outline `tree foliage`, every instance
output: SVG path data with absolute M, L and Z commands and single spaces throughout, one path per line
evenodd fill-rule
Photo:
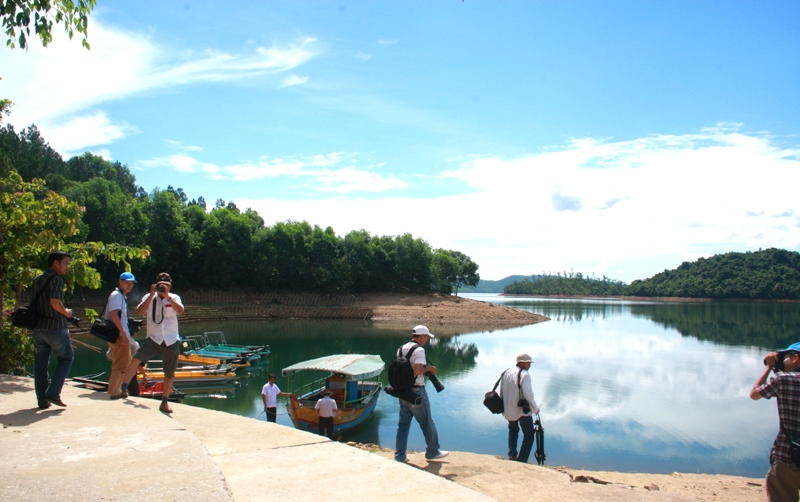
M 600 278 L 585 276 L 581 272 L 565 271 L 553 274 L 549 272 L 531 276 L 531 280 L 517 281 L 504 287 L 504 293 L 511 294 L 553 295 L 598 296 L 615 296 L 624 294 L 625 283 L 604 276 Z
M 52 40 L 52 32 L 54 24 L 63 26 L 70 39 L 77 33 L 83 35 L 82 44 L 87 50 L 91 47 L 87 41 L 88 17 L 96 4 L 96 0 L 0 0 L 0 15 L 7 37 L 7 46 L 13 49 L 18 45 L 23 49 L 27 48 L 32 26 L 34 30 L 34 34 L 39 37 L 43 46 L 47 47 Z

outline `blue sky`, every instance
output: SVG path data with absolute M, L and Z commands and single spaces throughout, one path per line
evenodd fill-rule
M 800 3 L 794 1 L 670 2 L 472 1 L 346 2 L 173 2 L 100 0 L 89 22 L 90 52 L 60 34 L 46 50 L 34 44 L 26 51 L 3 49 L 0 58 L 0 95 L 15 102 L 9 120 L 18 130 L 33 123 L 65 158 L 88 150 L 128 165 L 144 189 L 182 187 L 191 198 L 222 199 L 257 210 L 268 224 L 292 219 L 332 228 L 340 235 L 361 227 L 376 235 L 414 234 L 436 247 L 461 250 L 478 262 L 483 279 L 570 269 L 627 281 L 647 277 L 685 261 L 724 252 L 774 247 L 800 250 L 800 152 Z

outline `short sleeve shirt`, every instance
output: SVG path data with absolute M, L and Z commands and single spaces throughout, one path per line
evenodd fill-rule
M 173 304 L 183 305 L 179 296 L 170 292 L 167 299 L 163 299 L 157 293 L 151 302 L 146 314 L 147 318 L 147 337 L 150 338 L 159 345 L 163 342 L 167 345 L 172 345 L 179 340 L 178 321 L 178 315 L 173 307 Z M 142 298 L 141 305 L 147 301 L 149 294 Z
M 768 399 L 776 396 L 780 424 L 795 438 L 800 439 L 800 372 L 781 372 L 776 375 L 758 389 L 762 396 Z M 771 455 L 776 457 L 780 462 L 791 464 L 792 462 L 789 443 L 783 432 L 779 432 L 773 444 Z
M 266 383 L 262 388 L 262 395 L 266 396 L 266 407 L 271 408 L 277 407 L 277 395 L 281 392 L 278 386 L 275 384 Z
M 120 310 L 120 321 L 126 334 L 130 337 L 130 334 L 127 322 L 128 316 L 127 302 L 125 297 L 117 287 L 110 295 L 107 303 L 105 317 L 107 320 L 111 320 L 111 313 L 116 310 Z
M 338 409 L 336 402 L 328 396 L 318 400 L 315 406 L 315 409 L 319 410 L 320 416 L 327 418 L 333 416 L 333 412 Z
M 424 348 L 419 346 L 416 342 L 412 341 L 403 345 L 398 351 L 398 357 L 402 351 L 403 355 L 407 356 L 412 347 L 417 346 L 417 347 L 411 355 L 410 361 L 412 368 L 417 364 L 422 364 L 424 367 L 427 363 Z M 424 386 L 424 375 L 416 376 L 415 385 Z
M 67 328 L 66 319 L 63 315 L 53 309 L 50 303 L 50 299 L 54 299 L 61 300 L 64 286 L 63 278 L 57 274 L 49 267 L 45 272 L 35 278 L 32 294 L 34 299 L 49 278 L 50 280 L 47 284 L 46 290 L 40 295 L 35 306 L 37 314 L 36 323 L 35 327 L 39 329 L 51 330 L 55 330 Z

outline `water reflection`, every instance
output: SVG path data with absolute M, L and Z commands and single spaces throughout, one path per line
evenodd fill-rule
M 800 304 L 669 304 L 645 302 L 542 300 L 470 295 L 547 315 L 552 321 L 530 326 L 436 337 L 426 348 L 430 359 L 440 369 L 439 376 L 446 389 L 440 394 L 428 389 L 443 448 L 499 455 L 505 455 L 506 421 L 483 408 L 482 399 L 503 370 L 513 365 L 518 352 L 530 353 L 535 361 L 531 369 L 535 397 L 542 406 L 542 420 L 545 428 L 548 464 L 580 468 L 669 473 L 674 471 L 720 473 L 760 477 L 767 471 L 769 447 L 778 429 L 774 400 L 750 401 L 748 392 L 763 366 L 761 360 L 769 348 L 788 346 L 800 325 Z M 410 338 L 410 330 L 392 330 L 359 321 L 281 321 L 190 324 L 181 327 L 186 335 L 221 329 L 232 344 L 270 344 L 273 354 L 241 374 L 224 396 L 212 390 L 201 397 L 187 397 L 187 403 L 264 420 L 260 391 L 269 373 L 277 374 L 279 387 L 288 390 L 279 370 L 297 362 L 334 353 L 370 353 L 390 362 L 399 346 Z M 371 420 L 348 434 L 344 439 L 376 443 L 392 449 L 398 420 L 398 401 L 383 393 Z M 79 347 L 73 375 L 107 370 L 107 360 Z M 416 429 L 410 434 L 409 449 L 424 450 L 423 435 Z M 291 427 L 291 422 L 281 405 L 277 423 Z M 720 344 L 727 335 L 733 340 Z

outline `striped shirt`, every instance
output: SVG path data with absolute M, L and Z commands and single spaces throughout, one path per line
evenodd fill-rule
M 800 440 L 800 372 L 780 372 L 763 385 L 758 388 L 762 396 L 767 399 L 777 397 L 778 416 L 783 427 L 795 440 Z M 789 443 L 784 433 L 780 430 L 773 444 L 771 455 L 786 464 L 792 464 L 792 460 Z
M 48 268 L 45 272 L 41 274 L 34 279 L 32 295 L 35 298 L 47 280 L 52 277 L 48 284 L 46 289 L 39 297 L 35 306 L 37 314 L 35 329 L 54 330 L 67 328 L 66 318 L 61 314 L 55 311 L 50 304 L 50 299 L 54 299 L 61 300 L 62 293 L 64 285 L 63 278 L 57 274 L 52 268 Z

